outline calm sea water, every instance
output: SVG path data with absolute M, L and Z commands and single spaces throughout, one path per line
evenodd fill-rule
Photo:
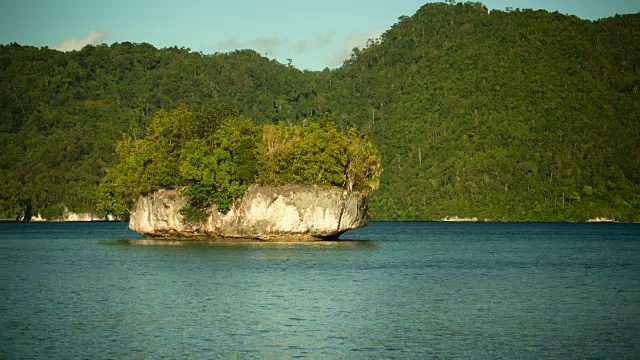
M 373 223 L 370 227 L 345 233 L 342 238 L 368 241 L 308 245 L 218 246 L 195 244 L 179 246 L 142 246 L 120 241 L 126 225 L 121 223 L 0 224 L 0 358 L 400 358 L 487 358 L 640 358 L 640 224 L 485 224 L 437 223 Z M 129 230 L 126 239 L 142 238 Z

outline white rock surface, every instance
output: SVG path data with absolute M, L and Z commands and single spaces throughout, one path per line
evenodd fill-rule
M 597 217 L 595 218 L 586 220 L 586 222 L 609 222 L 607 223 L 617 222 L 615 219 L 604 217 Z
M 82 222 L 105 221 L 121 221 L 118 217 L 112 214 L 108 214 L 105 216 L 100 216 L 94 213 L 76 213 L 68 210 L 66 206 L 62 205 L 64 209 L 62 216 L 51 218 L 43 218 L 39 212 L 36 216 L 32 215 L 27 221 L 32 222 Z M 24 213 L 14 220 L 21 222 L 25 221 L 25 217 Z M 3 219 L 12 221 L 14 219 Z
M 350 192 L 336 187 L 322 187 L 306 185 L 295 185 L 275 186 L 253 185 L 247 190 L 242 198 L 225 214 L 209 208 L 207 220 L 196 224 L 186 222 L 180 213 L 180 209 L 188 205 L 188 198 L 182 197 L 177 190 L 160 190 L 148 196 L 139 198 L 132 211 L 129 225 L 131 229 L 149 237 L 178 238 L 182 237 L 193 238 L 201 237 L 212 238 L 245 238 L 278 241 L 284 240 L 306 241 L 339 236 L 344 231 L 369 225 L 368 198 L 364 194 Z
M 38 216 L 32 216 L 30 220 L 30 222 L 45 222 L 48 220 L 43 218 L 42 217 L 39 212 L 37 215 Z M 22 221 L 23 221 L 23 217 L 19 220 Z
M 441 220 L 441 221 L 446 222 L 476 222 L 478 221 L 477 217 L 469 218 L 459 218 L 458 216 L 454 216 L 452 217 L 446 217 Z
M 62 219 L 55 219 L 52 221 L 77 222 L 81 222 L 104 221 L 116 221 L 119 219 L 110 213 L 105 216 L 99 216 L 93 213 L 77 213 L 70 211 L 65 207 L 62 215 Z

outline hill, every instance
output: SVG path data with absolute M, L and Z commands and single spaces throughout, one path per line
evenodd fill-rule
M 80 51 L 67 53 L 12 44 L 0 47 L 0 143 L 1 149 L 0 217 L 13 218 L 27 207 L 47 218 L 62 212 L 61 204 L 78 213 L 96 209 L 96 190 L 107 169 L 115 163 L 115 144 L 124 135 L 141 139 L 154 116 L 160 109 L 173 110 L 184 104 L 193 108 L 212 102 L 228 104 L 258 124 L 302 124 L 305 120 L 331 116 L 340 127 L 356 126 L 367 131 L 382 154 L 384 172 L 379 190 L 370 197 L 373 220 L 437 220 L 450 216 L 519 221 L 580 221 L 601 216 L 626 221 L 640 221 L 640 50 L 640 14 L 624 15 L 592 22 L 561 14 L 527 10 L 489 12 L 480 3 L 450 4 L 438 3 L 422 6 L 413 16 L 403 17 L 379 38 L 356 50 L 340 69 L 317 72 L 302 71 L 271 61 L 250 50 L 221 54 L 205 55 L 181 48 L 155 49 L 151 45 L 126 43 L 86 47 Z
M 197 107 L 205 103 L 228 103 L 259 123 L 275 123 L 286 118 L 296 119 L 307 115 L 280 103 L 302 93 L 298 84 L 303 84 L 303 73 L 260 56 L 255 52 L 248 50 L 225 54 L 204 55 L 180 48 L 156 49 L 148 44 L 121 43 L 112 45 L 88 46 L 77 52 L 64 53 L 46 48 L 37 48 L 12 44 L 0 47 L 0 78 L 3 85 L 0 89 L 0 174 L 3 180 L 0 184 L 0 218 L 15 218 L 28 207 L 46 218 L 58 217 L 64 209 L 62 204 L 77 212 L 87 212 L 97 209 L 96 190 L 108 167 L 116 162 L 115 145 L 126 134 L 134 138 L 142 138 L 154 115 L 161 109 L 173 110 L 181 104 Z
M 372 209 L 379 219 L 392 220 L 440 219 L 452 215 L 502 220 L 551 221 L 582 220 L 599 216 L 639 221 L 640 139 L 640 52 L 636 45 L 640 39 L 640 15 L 619 16 L 594 22 L 545 11 L 489 11 L 477 2 L 456 5 L 426 4 L 413 17 L 404 17 L 364 50 L 356 52 L 335 74 L 341 83 L 335 102 L 343 98 L 340 108 L 370 130 L 384 158 L 385 173 L 380 192 L 373 197 Z

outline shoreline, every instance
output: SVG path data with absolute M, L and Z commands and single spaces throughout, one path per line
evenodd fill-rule
M 631 222 L 619 221 L 614 219 L 602 220 L 590 219 L 579 221 L 534 220 L 529 221 L 525 220 L 505 220 L 507 221 L 493 219 L 473 220 L 467 220 L 463 219 L 457 220 L 410 220 L 406 221 L 396 220 L 371 220 L 371 222 L 388 223 L 388 222 L 411 223 L 433 222 L 434 223 L 553 223 L 560 224 L 564 223 L 569 224 L 576 224 L 580 223 L 589 224 L 601 224 L 605 223 L 626 224 L 640 224 L 640 222 Z M 35 224 L 58 223 L 126 223 L 129 221 L 119 220 L 97 220 L 83 221 L 79 220 L 67 221 L 36 221 L 28 222 L 16 220 L 0 219 L 0 223 L 16 223 Z

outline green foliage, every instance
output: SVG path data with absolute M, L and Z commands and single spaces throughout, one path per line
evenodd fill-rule
M 315 123 L 308 126 L 299 125 L 291 127 L 284 126 L 283 124 L 266 126 L 264 131 L 263 148 L 261 159 L 260 178 L 263 182 L 271 184 L 302 183 L 343 186 L 345 182 L 344 172 L 341 171 L 345 160 L 345 154 L 342 148 L 337 129 L 333 126 L 323 129 L 319 124 Z
M 482 4 L 453 2 L 424 4 L 413 16 L 403 16 L 379 38 L 356 50 L 340 69 L 304 72 L 268 59 L 251 50 L 205 55 L 180 48 L 156 49 L 148 44 L 125 43 L 84 47 L 81 51 L 63 52 L 14 44 L 0 45 L 0 134 L 0 218 L 16 218 L 30 203 L 34 214 L 59 214 L 62 203 L 75 213 L 99 209 L 125 213 L 135 195 L 163 186 L 176 187 L 186 183 L 196 202 L 230 204 L 251 175 L 266 183 L 305 181 L 318 184 L 338 184 L 357 189 L 379 182 L 380 189 L 371 196 L 370 207 L 374 220 L 436 220 L 449 216 L 525 221 L 578 221 L 599 216 L 640 222 L 640 52 L 640 14 L 617 16 L 592 22 L 565 15 L 531 10 L 489 11 Z M 214 144 L 207 139 L 224 127 L 224 120 L 242 116 L 266 127 L 255 138 L 258 150 L 266 146 L 262 141 L 273 135 L 278 152 L 240 151 L 232 144 Z M 336 133 L 329 128 L 313 129 L 328 113 L 335 114 L 336 129 L 364 128 L 382 156 L 385 175 L 381 180 L 373 167 L 365 177 L 366 160 L 345 164 L 346 153 L 363 158 L 376 154 L 357 144 L 352 148 L 329 140 Z M 167 159 L 194 156 L 194 166 Z M 103 194 L 116 194 L 118 189 L 130 189 L 115 197 L 96 196 L 99 183 Z M 158 144 L 151 144 L 146 136 L 167 138 Z M 250 166 L 251 155 L 266 166 Z M 255 146 L 245 138 L 244 150 Z M 198 147 L 196 140 L 205 142 L 210 147 Z M 341 132 L 337 139 L 353 138 Z M 149 126 L 157 114 L 157 125 Z
M 125 217 L 136 199 L 141 195 L 146 195 L 160 188 L 174 189 L 183 188 L 186 195 L 191 196 L 191 203 L 195 209 L 201 209 L 215 204 L 222 211 L 227 211 L 232 204 L 233 200 L 239 198 L 255 177 L 255 150 L 257 146 L 258 129 L 251 121 L 239 119 L 236 111 L 224 105 L 216 105 L 193 112 L 183 105 L 171 111 L 162 110 L 157 113 L 148 128 L 146 137 L 138 140 L 126 136 L 118 143 L 117 150 L 120 160 L 113 168 L 109 169 L 98 190 L 99 208 Z M 198 218 L 203 214 L 190 208 L 185 215 L 190 219 Z
M 185 194 L 190 196 L 195 206 L 201 208 L 215 204 L 220 211 L 226 212 L 230 207 L 235 199 L 239 198 L 247 188 L 254 181 L 256 174 L 256 166 L 255 153 L 257 146 L 259 128 L 250 121 L 230 117 L 221 121 L 217 131 L 205 138 L 196 138 L 184 144 L 180 154 L 180 172 L 182 179 L 182 184 L 186 186 Z
M 148 194 L 160 188 L 179 189 L 190 198 L 190 205 L 182 210 L 187 221 L 198 221 L 207 216 L 203 209 L 214 206 L 221 212 L 227 212 L 236 200 L 240 198 L 250 185 L 257 181 L 269 184 L 299 183 L 342 186 L 350 190 L 364 191 L 366 186 L 372 186 L 380 175 L 379 157 L 376 150 L 366 138 L 352 129 L 342 133 L 331 123 L 314 123 L 308 126 L 267 125 L 261 128 L 249 120 L 241 119 L 236 111 L 224 105 L 215 105 L 192 113 L 184 105 L 172 111 L 158 111 L 150 125 L 145 138 L 136 140 L 126 136 L 116 147 L 121 161 L 108 171 L 98 190 L 98 205 L 101 210 L 114 213 L 126 218 L 127 213 L 138 196 Z
M 196 224 L 206 220 L 207 216 L 207 212 L 205 208 L 201 208 L 193 205 L 194 204 L 189 204 L 180 209 L 180 213 L 184 218 L 187 223 L 191 223 Z
M 376 188 L 381 171 L 379 154 L 365 135 L 358 133 L 354 128 L 347 131 L 339 131 L 335 124 L 329 122 L 317 123 L 306 125 L 286 126 L 282 124 L 264 126 L 262 146 L 259 157 L 259 178 L 261 182 L 268 184 L 275 184 L 300 183 L 339 186 L 351 191 L 365 191 Z
M 579 221 L 600 216 L 626 221 L 640 221 L 640 95 L 630 84 L 640 84 L 640 55 L 631 44 L 640 41 L 640 15 L 626 15 L 592 22 L 545 11 L 520 10 L 490 12 L 479 3 L 440 4 L 426 4 L 411 17 L 403 17 L 377 40 L 371 41 L 366 48 L 358 50 L 332 77 L 336 107 L 349 114 L 349 119 L 360 127 L 368 129 L 383 158 L 385 174 L 379 191 L 372 195 L 370 208 L 376 220 L 438 220 L 448 216 L 517 221 Z

